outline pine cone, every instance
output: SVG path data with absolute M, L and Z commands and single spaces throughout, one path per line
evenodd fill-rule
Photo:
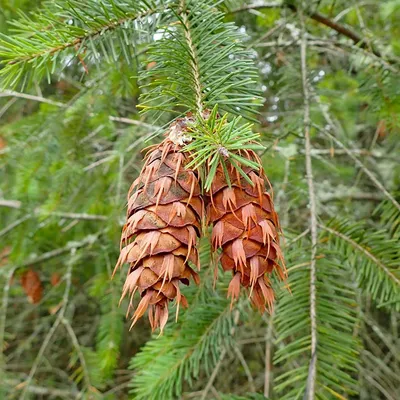
M 265 311 L 267 305 L 271 312 L 273 305 L 274 295 L 268 275 L 275 269 L 281 279 L 285 279 L 286 271 L 279 243 L 279 220 L 274 208 L 272 199 L 266 189 L 266 182 L 269 182 L 262 169 L 258 170 L 247 167 L 241 167 L 252 182 L 253 186 L 241 176 L 239 172 L 230 164 L 229 160 L 225 160 L 231 184 L 229 188 L 222 166 L 218 166 L 215 177 L 210 190 L 207 194 L 207 222 L 213 224 L 212 237 L 212 245 L 214 250 L 221 248 L 220 262 L 225 271 L 231 270 L 233 274 L 228 290 L 228 296 L 232 297 L 232 302 L 239 297 L 241 285 L 250 289 L 250 297 L 252 302 L 261 312 Z M 261 164 L 258 157 L 253 151 L 249 150 L 238 153 L 243 157 Z
M 43 287 L 38 273 L 34 269 L 30 269 L 26 271 L 21 275 L 21 284 L 27 296 L 29 302 L 33 304 L 37 304 L 42 299 L 43 291 Z
M 123 228 L 121 240 L 121 253 L 114 271 L 127 261 L 130 265 L 123 289 L 121 300 L 129 293 L 130 299 L 128 314 L 132 306 L 132 299 L 135 291 L 139 289 L 142 299 L 133 315 L 131 328 L 147 309 L 151 326 L 153 330 L 160 326 L 162 332 L 168 318 L 168 303 L 175 299 L 177 304 L 177 317 L 180 305 L 187 307 L 187 299 L 181 294 L 179 282 L 188 285 L 191 277 L 196 283 L 200 282 L 198 275 L 189 265 L 189 261 L 199 268 L 199 260 L 196 245 L 197 239 L 200 235 L 204 206 L 200 194 L 200 188 L 197 173 L 184 167 L 189 161 L 189 154 L 181 151 L 184 141 L 188 139 L 184 136 L 190 116 L 178 120 L 172 124 L 169 130 L 169 137 L 160 144 L 150 148 L 145 158 L 145 164 L 139 176 L 132 185 L 128 194 L 128 202 L 127 221 Z

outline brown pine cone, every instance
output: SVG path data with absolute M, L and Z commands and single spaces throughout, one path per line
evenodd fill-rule
M 197 239 L 200 235 L 204 207 L 200 194 L 200 187 L 196 171 L 185 168 L 189 161 L 189 154 L 182 152 L 182 144 L 188 139 L 184 136 L 190 116 L 175 121 L 168 130 L 169 137 L 160 144 L 150 148 L 145 158 L 145 164 L 139 176 L 132 185 L 128 194 L 128 204 L 127 221 L 123 228 L 121 240 L 121 252 L 115 270 L 126 262 L 130 264 L 121 299 L 129 293 L 131 298 L 128 313 L 132 307 L 132 298 L 137 289 L 142 298 L 132 317 L 134 325 L 147 309 L 151 326 L 153 330 L 160 326 L 162 332 L 168 318 L 168 303 L 175 299 L 177 304 L 177 317 L 180 305 L 187 307 L 187 299 L 181 294 L 179 282 L 188 285 L 191 277 L 196 283 L 200 282 L 198 275 L 189 265 L 189 261 L 199 269 L 199 260 L 196 245 Z
M 39 275 L 34 269 L 29 269 L 22 274 L 20 281 L 30 303 L 35 304 L 39 303 L 42 298 L 43 294 L 43 288 L 41 280 Z
M 242 168 L 252 182 L 253 186 L 241 176 L 237 169 L 232 166 L 227 158 L 226 163 L 231 185 L 227 182 L 223 168 L 219 165 L 210 190 L 207 194 L 207 222 L 213 224 L 212 237 L 212 245 L 214 250 L 221 249 L 220 262 L 225 271 L 232 270 L 233 276 L 228 291 L 228 296 L 232 296 L 232 302 L 239 297 L 241 286 L 250 289 L 250 297 L 253 304 L 263 313 L 267 307 L 272 311 L 274 295 L 268 275 L 275 270 L 281 279 L 285 279 L 286 271 L 279 243 L 279 221 L 270 195 L 266 189 L 266 182 L 269 182 L 262 169 L 256 170 L 252 168 L 243 166 Z M 241 156 L 261 164 L 258 157 L 251 149 L 237 153 Z

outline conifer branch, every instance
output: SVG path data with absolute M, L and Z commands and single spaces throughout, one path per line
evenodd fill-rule
M 213 108 L 216 104 L 222 110 L 251 119 L 260 103 L 259 90 L 256 85 L 257 74 L 249 51 L 244 48 L 244 36 L 233 24 L 224 21 L 224 14 L 218 10 L 212 0 L 178 0 L 176 9 L 172 9 L 176 19 L 171 21 L 169 25 L 165 26 L 162 39 L 155 42 L 149 49 L 149 62 L 153 67 L 143 72 L 141 78 L 144 83 L 139 106 L 145 112 L 153 111 L 155 120 L 165 112 L 181 115 L 190 111 L 200 111 Z
M 78 0 L 69 0 L 67 7 L 62 1 L 48 2 L 38 11 L 30 16 L 21 13 L 20 19 L 12 21 L 15 33 L 12 37 L 0 33 L 0 52 L 3 67 L 0 71 L 0 75 L 3 79 L 1 87 L 14 87 L 21 83 L 23 87 L 34 80 L 40 80 L 45 74 L 50 81 L 50 75 L 54 73 L 58 65 L 63 68 L 69 63 L 65 57 L 59 56 L 72 49 L 87 74 L 88 68 L 85 60 L 89 54 L 98 59 L 101 53 L 106 60 L 110 62 L 110 53 L 115 61 L 121 52 L 128 62 L 133 57 L 129 37 L 141 31 L 136 28 L 129 30 L 125 28 L 134 23 L 145 25 L 150 29 L 152 22 L 149 17 L 168 8 L 168 2 L 159 5 L 152 1 L 140 0 L 129 2 L 88 0 L 83 4 Z M 115 40 L 111 37 L 115 31 L 119 35 L 118 45 L 122 46 L 120 52 L 115 52 Z M 97 49 L 94 42 L 98 44 Z
M 324 230 L 345 241 L 357 250 L 364 254 L 368 258 L 375 264 L 381 268 L 388 277 L 400 287 L 400 279 L 395 276 L 385 264 L 384 264 L 374 255 L 366 248 L 362 246 L 348 236 L 336 230 L 326 226 L 322 224 L 318 224 L 319 227 Z
M 305 149 L 306 171 L 306 176 L 308 187 L 310 207 L 311 252 L 310 277 L 310 309 L 311 331 L 311 354 L 306 394 L 308 400 L 313 400 L 315 396 L 316 367 L 317 361 L 317 325 L 316 302 L 316 260 L 318 233 L 317 228 L 317 210 L 314 185 L 313 176 L 311 150 L 310 129 L 311 125 L 310 114 L 310 98 L 308 86 L 307 65 L 307 42 L 305 25 L 303 12 L 301 9 L 299 13 L 301 24 L 301 44 L 300 48 L 301 56 L 301 69 L 304 103 L 304 129 Z
M 31 60 L 42 57 L 46 55 L 52 55 L 56 53 L 60 52 L 69 48 L 79 48 L 82 44 L 88 40 L 92 40 L 103 34 L 116 29 L 124 24 L 133 20 L 143 18 L 152 14 L 156 12 L 156 10 L 150 9 L 138 14 L 133 14 L 117 20 L 113 21 L 109 21 L 103 25 L 95 29 L 89 30 L 85 32 L 85 34 L 79 36 L 70 41 L 67 41 L 61 45 L 47 48 L 39 52 L 31 54 L 24 56 L 14 58 L 6 63 L 6 65 L 12 65 L 31 61 Z

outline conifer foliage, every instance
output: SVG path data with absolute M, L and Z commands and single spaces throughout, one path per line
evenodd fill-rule
M 272 400 L 397 399 L 400 385 L 399 349 L 400 272 L 399 121 L 400 110 L 399 1 L 294 0 L 274 1 L 238 0 L 1 0 L 0 13 L 0 399 L 173 400 L 265 399 Z

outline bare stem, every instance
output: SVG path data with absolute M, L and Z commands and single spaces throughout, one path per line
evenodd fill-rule
M 78 356 L 82 369 L 85 383 L 88 390 L 92 390 L 94 389 L 92 385 L 91 385 L 89 372 L 84 355 L 78 340 L 74 331 L 71 325 L 67 319 L 66 318 L 62 318 L 62 323 L 66 329 L 71 339 L 72 343 L 74 347 L 77 352 Z
M 3 367 L 3 358 L 4 342 L 4 338 L 6 319 L 7 310 L 9 297 L 9 292 L 12 281 L 13 274 L 18 267 L 14 266 L 9 269 L 6 279 L 6 282 L 4 286 L 2 300 L 2 306 L 0 312 L 1 312 L 0 317 L 0 374 Z
M 264 385 L 264 396 L 269 399 L 270 393 L 271 383 L 272 379 L 271 378 L 272 356 L 273 334 L 273 328 L 274 314 L 272 313 L 268 319 L 268 325 L 266 337 L 265 342 L 266 346 L 265 353 L 265 362 Z
M 310 96 L 308 87 L 306 55 L 307 57 L 307 41 L 305 24 L 302 10 L 298 10 L 301 24 L 301 44 L 300 48 L 301 64 L 301 70 L 304 101 L 304 129 L 305 149 L 306 177 L 308 186 L 310 210 L 311 252 L 310 275 L 310 309 L 311 331 L 311 358 L 307 382 L 306 399 L 313 400 L 315 396 L 316 366 L 317 358 L 317 324 L 316 301 L 316 265 L 317 237 L 318 233 L 317 228 L 317 210 L 313 176 L 311 151 L 310 128 L 311 124 L 310 115 Z

